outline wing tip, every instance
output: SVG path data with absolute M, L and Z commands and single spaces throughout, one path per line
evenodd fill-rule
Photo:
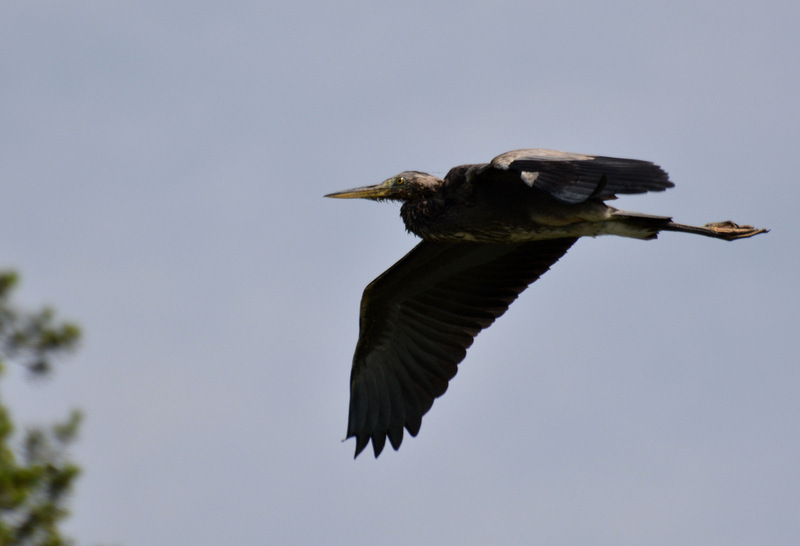
M 354 460 L 364 451 L 371 441 L 373 449 L 374 457 L 377 459 L 382 452 L 385 446 L 387 438 L 394 451 L 398 451 L 402 443 L 405 428 L 413 438 L 418 434 L 421 423 L 421 418 L 407 423 L 405 427 L 401 427 L 395 430 L 375 431 L 371 433 L 357 433 L 349 431 L 347 437 L 342 442 L 354 437 L 356 441 L 354 456 Z

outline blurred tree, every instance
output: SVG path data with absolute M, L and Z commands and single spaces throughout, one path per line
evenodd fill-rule
M 76 410 L 63 422 L 48 427 L 28 429 L 16 450 L 10 445 L 14 428 L 7 409 L 0 398 L 0 545 L 63 545 L 72 543 L 59 532 L 58 524 L 68 513 L 65 506 L 66 499 L 81 469 L 67 459 L 66 449 L 75 438 L 82 416 Z M 80 337 L 80 330 L 76 325 L 66 322 L 57 322 L 51 309 L 46 308 L 38 312 L 19 311 L 9 300 L 18 279 L 16 273 L 0 272 L 0 376 L 7 361 L 25 366 L 32 377 L 43 377 L 50 372 L 55 357 L 74 348 Z

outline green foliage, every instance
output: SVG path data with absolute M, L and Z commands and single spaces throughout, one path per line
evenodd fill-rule
M 64 421 L 48 427 L 28 429 L 19 447 L 13 450 L 11 444 L 14 427 L 7 409 L 0 399 L 0 545 L 44 545 L 53 546 L 71 544 L 59 531 L 57 525 L 68 513 L 64 505 L 80 469 L 67 458 L 66 450 L 76 437 L 81 420 L 81 412 L 75 411 Z M 73 324 L 56 322 L 54 312 L 48 308 L 35 312 L 20 311 L 10 303 L 10 297 L 19 279 L 15 273 L 1 272 L 0 277 L 0 377 L 6 361 L 23 365 L 33 376 L 45 376 L 52 368 L 53 359 L 63 353 L 74 349 L 80 337 L 80 329 Z
M 10 296 L 18 281 L 16 273 L 3 271 L 0 275 L 0 359 L 13 361 L 25 366 L 31 373 L 43 375 L 51 370 L 51 359 L 56 355 L 74 348 L 80 337 L 80 328 L 72 323 L 56 324 L 53 309 L 45 308 L 37 312 L 20 311 L 11 305 Z

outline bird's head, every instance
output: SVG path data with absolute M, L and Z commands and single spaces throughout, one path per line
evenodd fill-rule
M 406 171 L 375 185 L 360 187 L 328 194 L 324 197 L 341 198 L 362 198 L 376 200 L 397 200 L 406 202 L 424 198 L 434 194 L 437 188 L 444 182 L 440 179 L 425 173 L 414 171 Z

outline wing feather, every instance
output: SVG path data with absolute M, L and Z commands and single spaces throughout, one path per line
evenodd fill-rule
M 580 154 L 540 149 L 523 149 L 505 153 L 496 157 L 481 169 L 494 169 L 515 173 L 528 185 L 538 189 L 566 203 L 580 203 L 591 197 L 602 200 L 611 199 L 617 194 L 633 194 L 654 191 L 661 191 L 674 186 L 666 172 L 657 165 L 647 161 Z
M 402 442 L 404 428 L 414 437 L 419 431 L 422 417 L 446 390 L 474 337 L 506 311 L 511 302 L 565 253 L 576 239 L 557 239 L 509 245 L 466 243 L 421 242 L 403 258 L 369 285 L 365 290 L 361 306 L 360 333 L 351 374 L 351 398 L 347 437 L 356 437 L 356 456 L 372 441 L 375 457 L 380 454 L 388 438 L 393 448 L 397 450 Z

